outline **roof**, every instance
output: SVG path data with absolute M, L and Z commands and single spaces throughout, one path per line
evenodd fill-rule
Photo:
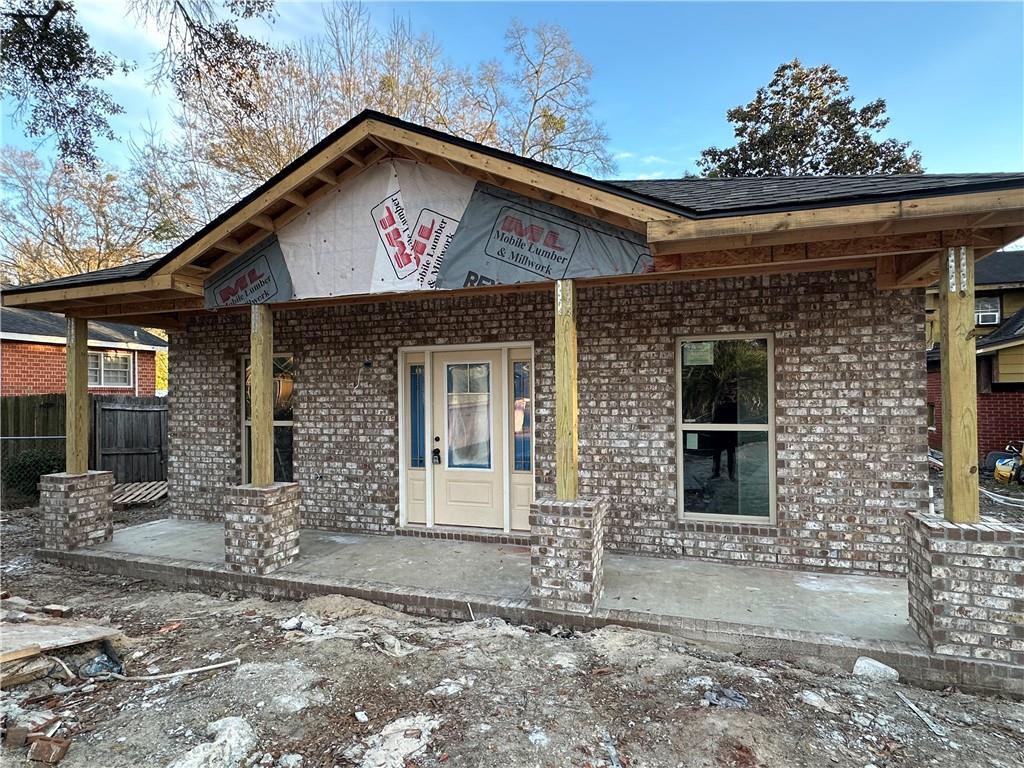
M 614 185 L 693 212 L 698 217 L 740 215 L 763 212 L 793 210 L 931 196 L 1018 187 L 1024 184 L 1024 173 L 976 173 L 970 174 L 870 175 L 709 178 L 692 177 L 667 180 L 633 180 L 613 181 Z
M 987 349 L 1009 345 L 1013 345 L 1018 342 L 1024 342 L 1024 307 L 1002 322 L 993 332 L 978 340 L 976 345 L 979 352 Z
M 1000 250 L 993 253 L 984 258 L 977 261 L 975 269 L 975 286 L 1024 283 L 1024 250 Z
M 66 340 L 66 321 L 63 315 L 54 313 L 8 307 L 1 307 L 0 312 L 0 336 L 6 340 L 13 334 L 17 337 L 27 336 Z M 98 346 L 108 342 L 109 344 L 167 348 L 167 341 L 137 326 L 89 320 L 88 329 L 88 338 Z
M 17 292 L 23 287 L 36 288 L 47 288 L 47 289 L 95 284 L 118 280 L 131 279 L 143 276 L 150 267 L 159 261 L 161 257 L 155 257 L 112 267 L 88 272 L 77 275 L 67 276 L 30 284 L 29 286 L 6 286 L 4 291 Z
M 1002 348 L 1024 344 L 1024 307 L 1003 321 L 994 331 L 983 337 L 978 338 L 976 345 L 977 354 L 990 354 Z M 935 344 L 926 352 L 926 358 L 929 363 L 941 362 L 941 348 L 940 344 Z
M 938 196 L 1024 188 L 1024 173 L 957 174 L 886 176 L 781 177 L 609 181 L 596 179 L 405 121 L 367 109 L 330 134 L 164 256 L 98 272 L 10 289 L 12 295 L 54 288 L 85 286 L 122 280 L 149 278 L 218 228 L 285 179 L 368 121 L 384 124 L 398 130 L 440 141 L 535 171 L 592 188 L 611 195 L 665 211 L 666 217 L 679 216 L 689 219 L 714 218 Z

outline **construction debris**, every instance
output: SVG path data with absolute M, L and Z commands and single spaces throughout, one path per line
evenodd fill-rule
M 861 656 L 856 661 L 853 668 L 853 675 L 875 681 L 885 682 L 883 681 L 895 682 L 899 682 L 899 672 L 893 668 L 869 657 Z

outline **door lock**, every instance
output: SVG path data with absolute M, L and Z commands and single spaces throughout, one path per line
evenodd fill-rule
M 441 453 L 439 448 L 434 448 L 432 451 L 432 465 L 441 465 Z

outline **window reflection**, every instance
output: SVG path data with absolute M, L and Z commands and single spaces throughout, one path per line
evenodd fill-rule
M 682 420 L 687 423 L 743 424 L 768 424 L 768 373 L 767 340 L 763 339 L 728 339 L 682 342 Z
M 756 516 L 769 517 L 770 511 L 769 434 L 763 431 L 753 432 L 683 431 L 684 508 L 687 513 Z

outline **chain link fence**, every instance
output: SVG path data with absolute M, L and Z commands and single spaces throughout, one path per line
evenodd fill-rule
M 0 437 L 0 501 L 5 509 L 31 506 L 38 502 L 38 484 L 40 475 L 63 471 L 65 467 L 65 439 L 63 435 L 21 436 L 5 436 Z

